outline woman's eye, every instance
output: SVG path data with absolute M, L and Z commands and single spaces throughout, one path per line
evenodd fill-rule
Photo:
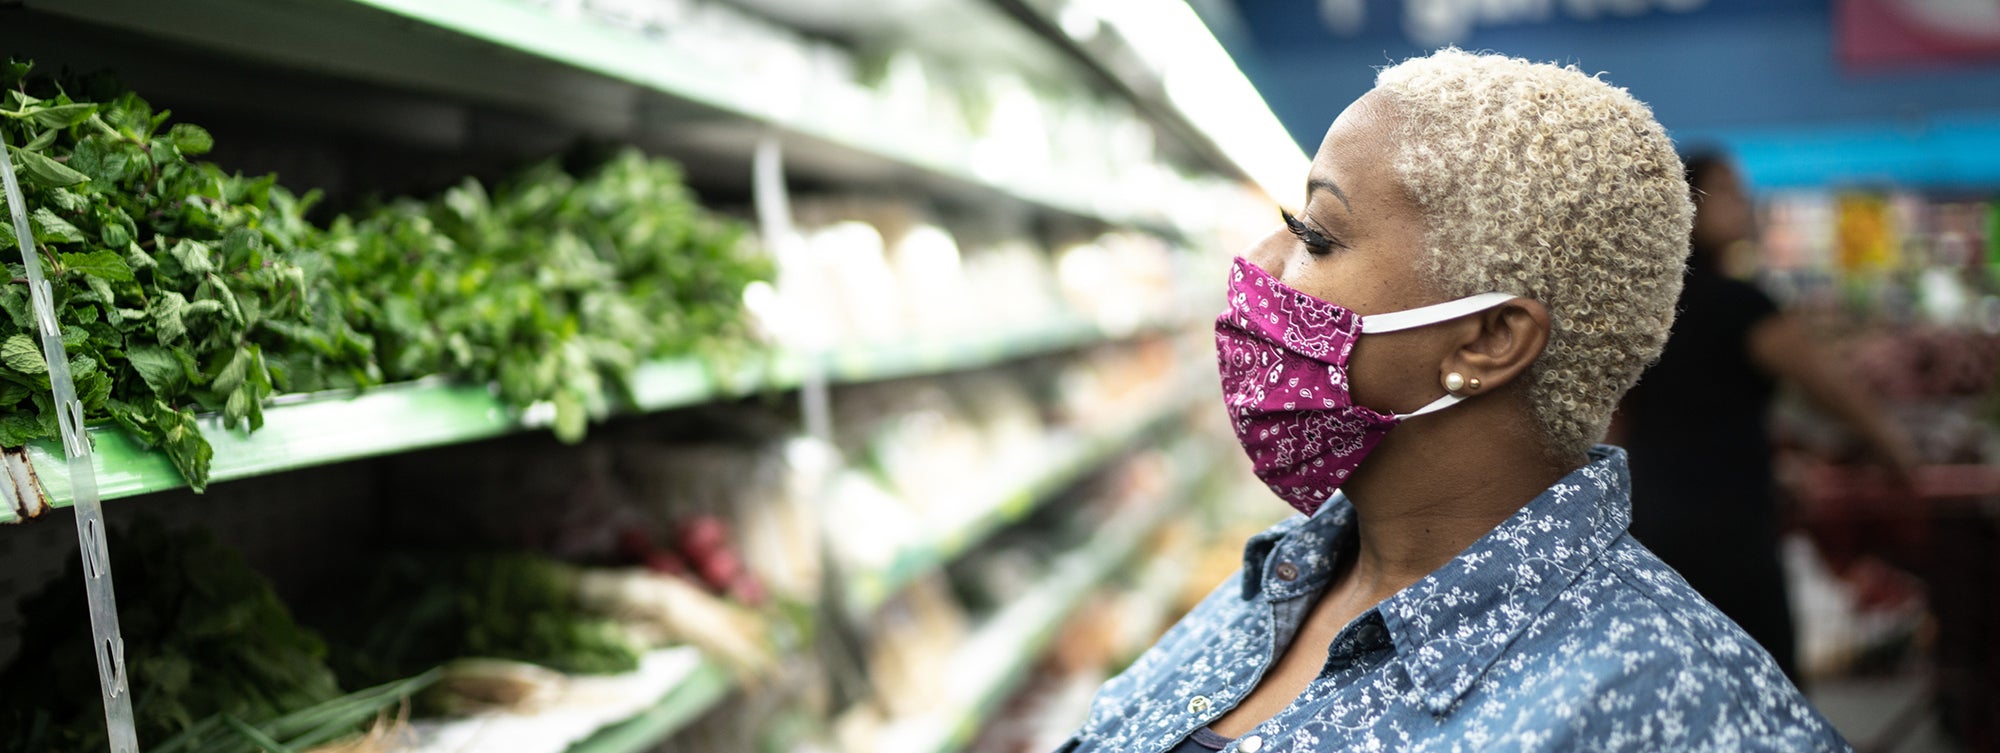
M 1288 212 L 1281 210 L 1281 215 L 1284 220 L 1289 231 L 1314 254 L 1325 254 L 1330 252 L 1338 243 L 1334 240 L 1308 227 L 1296 217 Z

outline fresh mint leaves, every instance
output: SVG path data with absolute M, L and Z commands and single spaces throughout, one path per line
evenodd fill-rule
M 243 177 L 188 158 L 213 146 L 207 131 L 183 123 L 161 130 L 168 117 L 129 92 L 104 103 L 78 102 L 54 82 L 27 80 L 28 66 L 13 62 L 0 77 L 0 132 L 20 170 L 38 248 L 43 256 L 87 420 L 114 420 L 145 444 L 162 450 L 197 491 L 206 484 L 210 447 L 193 423 L 196 412 L 222 411 L 226 425 L 257 428 L 262 406 L 275 391 L 364 386 L 379 381 L 363 336 L 353 331 L 335 304 L 330 278 L 307 276 L 304 269 L 327 267 L 317 248 L 320 234 L 302 218 L 313 197 L 295 198 L 266 178 Z M 0 384 L 14 387 L 0 413 L 38 416 L 32 430 L 22 421 L 0 432 L 0 443 L 11 445 L 56 436 L 46 393 L 49 387 L 18 266 L 10 264 L 1 300 L 0 336 L 5 338 Z M 330 341 L 346 338 L 363 346 L 346 350 L 300 345 L 283 333 L 313 332 Z M 261 354 L 269 349 L 286 353 L 291 372 L 274 375 Z M 11 255 L 18 252 L 9 222 L 0 236 Z
M 196 491 L 205 486 L 212 449 L 195 424 L 197 413 L 220 413 L 224 426 L 252 431 L 262 426 L 264 405 L 277 393 L 359 388 L 433 375 L 492 385 L 511 408 L 553 404 L 557 435 L 572 442 L 629 390 L 634 371 L 644 359 L 725 353 L 752 340 L 740 301 L 744 285 L 773 275 L 768 259 L 745 251 L 744 229 L 701 208 L 672 164 L 624 151 L 581 179 L 544 163 L 491 190 L 471 180 L 430 201 L 401 200 L 321 229 L 304 218 L 317 194 L 294 195 L 269 176 L 245 177 L 190 158 L 213 149 L 214 137 L 125 91 L 100 102 L 78 101 L 57 82 L 29 79 L 30 63 L 0 65 L 0 133 L 18 169 L 88 421 L 111 420 L 145 444 L 163 451 Z M 0 291 L 0 447 L 56 437 L 56 423 L 22 269 L 10 262 Z M 0 260 L 18 253 L 10 222 L 0 224 Z
M 550 164 L 537 165 L 491 192 L 469 180 L 430 203 L 400 202 L 358 220 L 336 221 L 327 250 L 336 259 L 344 305 L 361 328 L 375 336 L 383 372 L 393 381 L 437 374 L 497 386 L 501 398 L 516 409 L 543 401 L 554 405 L 556 434 L 569 442 L 581 437 L 588 421 L 604 417 L 613 398 L 628 394 L 633 373 L 642 360 L 700 353 L 713 356 L 752 337 L 741 306 L 744 286 L 774 273 L 767 259 L 744 252 L 742 228 L 714 217 L 697 205 L 674 166 L 627 150 L 579 180 Z

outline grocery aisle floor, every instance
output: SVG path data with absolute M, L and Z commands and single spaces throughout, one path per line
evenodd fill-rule
M 1965 750 L 1943 732 L 1935 715 L 1930 709 L 1923 675 L 1910 675 L 1822 680 L 1813 684 L 1808 694 L 1813 701 L 1855 747 L 1858 753 L 1961 753 Z

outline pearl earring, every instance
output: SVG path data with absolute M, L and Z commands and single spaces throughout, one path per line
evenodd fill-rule
M 1444 379 L 1443 384 L 1446 389 L 1451 392 L 1457 392 L 1465 387 L 1467 383 L 1465 377 L 1461 374 L 1457 372 L 1449 372 Z

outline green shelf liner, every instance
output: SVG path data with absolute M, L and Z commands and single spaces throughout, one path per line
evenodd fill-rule
M 570 746 L 566 753 L 640 753 L 651 749 L 721 702 L 735 688 L 735 680 L 725 668 L 711 660 L 705 659 L 689 676 L 671 690 L 655 705 L 632 718 L 600 730 L 589 737 Z
M 253 434 L 222 428 L 219 416 L 203 416 L 199 425 L 214 449 L 210 477 L 213 484 L 304 468 L 489 438 L 538 427 L 505 406 L 486 388 L 431 380 L 377 387 L 358 394 L 288 395 L 265 409 L 265 426 Z M 941 342 L 918 340 L 887 347 L 849 348 L 821 354 L 791 353 L 748 355 L 718 364 L 690 358 L 645 363 L 634 376 L 632 408 L 643 413 L 701 404 L 719 399 L 798 387 L 811 369 L 818 368 L 835 382 L 859 382 L 973 369 L 1120 339 L 1085 322 L 1069 320 L 985 339 Z M 186 485 L 165 456 L 142 447 L 114 426 L 100 425 L 89 429 L 101 497 L 115 499 L 180 488 Z M 31 443 L 27 452 L 52 508 L 72 504 L 66 466 L 57 442 Z M 1177 326 L 1178 321 L 1164 321 L 1132 334 L 1136 336 Z M 18 522 L 17 512 L 0 504 L 0 523 Z

